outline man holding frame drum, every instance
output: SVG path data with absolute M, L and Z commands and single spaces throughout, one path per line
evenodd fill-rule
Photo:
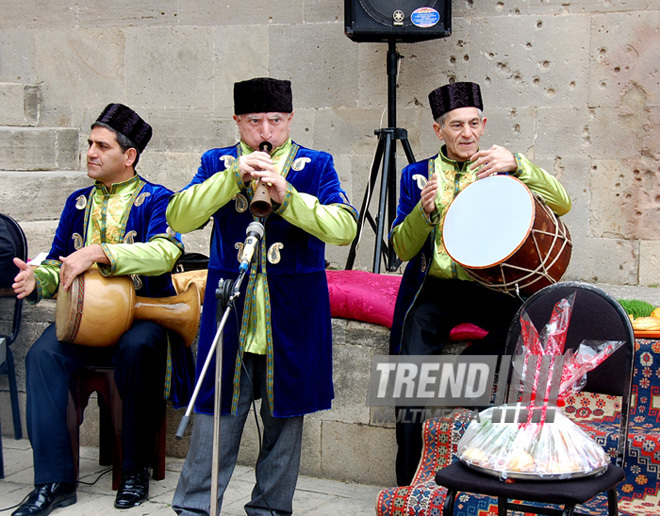
M 444 246 L 442 236 L 442 223 L 452 200 L 471 183 L 490 176 L 508 174 L 518 178 L 533 192 L 540 195 L 556 215 L 563 215 L 570 210 L 571 200 L 559 181 L 519 153 L 515 154 L 502 146 L 494 145 L 486 150 L 479 150 L 479 142 L 484 132 L 487 120 L 483 115 L 483 104 L 479 85 L 469 82 L 457 82 L 437 88 L 428 95 L 434 121 L 432 129 L 443 144 L 437 155 L 407 166 L 402 173 L 397 216 L 389 236 L 392 245 L 401 260 L 408 261 L 397 298 L 390 340 L 390 354 L 415 355 L 439 354 L 448 341 L 450 330 L 459 323 L 472 323 L 488 331 L 486 337 L 468 347 L 464 353 L 477 354 L 499 354 L 503 352 L 508 328 L 522 302 L 517 296 L 492 290 L 474 281 L 459 264 L 452 260 Z M 417 468 L 422 451 L 421 412 L 407 407 L 398 407 L 396 429 L 398 449 L 396 464 L 397 481 L 399 485 L 409 485 Z M 492 199 L 496 203 L 505 203 L 507 199 Z
M 182 239 L 167 226 L 165 211 L 172 192 L 163 186 L 148 182 L 136 173 L 135 167 L 152 135 L 152 128 L 133 110 L 121 104 L 109 104 L 93 124 L 88 140 L 87 163 L 88 176 L 95 180 L 95 184 L 75 192 L 67 199 L 49 255 L 42 265 L 34 268 L 17 258 L 13 260 L 20 270 L 14 281 L 13 288 L 18 297 L 34 302 L 54 296 L 59 289 L 69 290 L 78 276 L 93 268 L 105 276 L 130 276 L 138 294 L 147 297 L 163 297 L 174 295 L 170 272 L 183 250 Z M 117 343 L 109 347 L 97 347 L 63 342 L 57 339 L 55 324 L 51 324 L 33 345 L 26 356 L 27 422 L 34 460 L 35 488 L 12 516 L 32 516 L 49 514 L 55 508 L 68 506 L 76 502 L 76 481 L 73 455 L 67 424 L 67 409 L 70 377 L 84 366 L 115 366 L 114 378 L 122 401 L 122 476 L 114 507 L 121 509 L 131 508 L 147 500 L 149 485 L 148 466 L 152 457 L 163 398 L 168 352 L 168 334 L 164 327 L 150 320 L 138 320 L 121 335 Z M 186 403 L 186 399 L 175 399 L 183 392 L 186 397 L 190 389 L 185 364 L 192 365 L 192 354 L 173 338 L 170 351 L 174 368 L 184 366 L 172 372 L 174 403 Z M 113 325 L 112 317 L 108 317 L 106 325 Z M 104 328 L 100 325 L 98 332 L 103 335 Z

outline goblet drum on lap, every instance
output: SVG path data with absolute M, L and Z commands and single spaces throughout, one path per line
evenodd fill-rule
M 197 285 L 192 282 L 185 291 L 176 296 L 157 298 L 136 296 L 132 279 L 127 276 L 105 277 L 96 269 L 90 269 L 76 278 L 68 292 L 60 287 L 57 298 L 56 311 L 56 333 L 58 340 L 89 346 L 101 347 L 110 346 L 116 343 L 124 332 L 130 328 L 135 319 L 153 321 L 180 334 L 183 338 L 186 346 L 190 346 L 196 337 L 200 316 L 200 297 Z

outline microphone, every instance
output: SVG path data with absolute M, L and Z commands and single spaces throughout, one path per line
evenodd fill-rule
M 255 251 L 264 232 L 264 227 L 260 222 L 254 221 L 248 225 L 246 232 L 246 238 L 241 255 L 241 259 L 239 267 L 239 274 L 245 274 L 249 268 Z

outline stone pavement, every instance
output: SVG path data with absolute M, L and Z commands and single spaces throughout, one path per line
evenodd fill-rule
M 166 478 L 161 481 L 151 481 L 149 501 L 139 507 L 123 511 L 116 510 L 113 505 L 115 493 L 111 489 L 111 476 L 109 472 L 103 475 L 94 485 L 90 485 L 105 471 L 110 469 L 98 465 L 98 448 L 82 447 L 81 451 L 80 480 L 89 484 L 79 484 L 77 504 L 54 511 L 54 515 L 76 515 L 83 516 L 113 514 L 117 516 L 174 514 L 170 506 L 173 494 L 184 459 L 167 457 Z M 298 481 L 294 504 L 294 514 L 308 516 L 374 515 L 376 498 L 381 487 L 356 484 L 301 476 Z M 5 479 L 0 481 L 0 515 L 9 516 L 13 510 L 4 510 L 20 502 L 33 487 L 32 453 L 27 439 L 17 441 L 6 436 L 2 440 L 5 466 Z M 244 515 L 243 505 L 247 502 L 254 484 L 254 473 L 252 468 L 238 465 L 227 490 L 221 516 L 235 516 Z

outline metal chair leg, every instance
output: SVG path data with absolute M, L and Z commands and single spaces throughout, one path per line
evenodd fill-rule
M 607 491 L 608 497 L 608 516 L 618 516 L 618 496 L 616 488 L 613 488 Z
M 16 440 L 22 439 L 22 432 L 20 414 L 20 407 L 18 397 L 18 393 L 15 369 L 13 353 L 12 352 L 10 346 L 7 346 L 6 353 L 6 361 L 10 394 L 14 432 L 14 436 Z
M 507 516 L 508 512 L 507 505 L 508 499 L 505 497 L 498 497 L 498 516 Z
M 447 490 L 443 507 L 443 516 L 453 516 L 454 512 L 455 496 L 456 498 L 457 492 L 454 490 Z

